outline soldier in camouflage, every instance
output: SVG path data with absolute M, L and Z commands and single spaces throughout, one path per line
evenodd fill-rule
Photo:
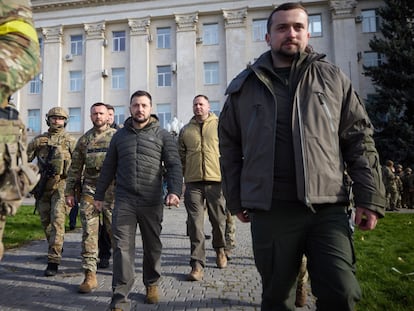
M 15 214 L 23 198 L 32 188 L 38 180 L 37 170 L 27 164 L 25 127 L 19 118 L 17 110 L 8 105 L 8 98 L 37 74 L 40 63 L 40 54 L 37 34 L 33 24 L 32 13 L 29 0 L 0 0 L 0 102 L 0 229 L 0 261 L 3 256 L 3 246 L 2 239 L 6 221 L 6 216 Z M 19 180 L 19 186 L 15 182 Z
M 394 169 L 394 165 L 393 161 L 389 160 L 387 160 L 385 165 L 384 165 L 382 170 L 383 178 L 383 182 L 385 186 L 386 193 L 387 205 L 386 210 L 391 211 L 398 211 L 397 207 L 398 193 L 398 192 L 395 173 Z
M 45 276 L 55 276 L 61 261 L 65 230 L 65 222 L 67 207 L 65 203 L 64 192 L 68 170 L 71 163 L 71 157 L 76 143 L 76 139 L 65 131 L 65 127 L 68 121 L 68 113 L 61 107 L 55 107 L 50 109 L 46 115 L 46 122 L 49 127 L 48 131 L 35 137 L 29 144 L 27 152 L 29 161 L 33 161 L 36 158 L 42 176 L 34 191 L 36 202 L 36 208 L 40 216 L 40 220 L 48 242 L 48 264 L 45 272 Z
M 84 293 L 89 293 L 97 287 L 96 270 L 97 270 L 99 226 L 100 214 L 95 208 L 93 202 L 97 181 L 109 144 L 116 129 L 111 128 L 108 123 L 108 109 L 104 103 L 94 103 L 91 108 L 91 119 L 93 124 L 93 128 L 89 130 L 82 136 L 79 139 L 74 152 L 65 192 L 66 201 L 69 206 L 74 206 L 75 202 L 74 193 L 75 186 L 77 181 L 82 178 L 83 182 L 80 203 L 80 216 L 83 230 L 82 241 L 82 267 L 85 273 L 85 279 L 79 287 L 79 292 Z M 103 215 L 103 221 L 110 237 L 112 238 L 112 233 L 111 228 L 114 197 L 112 185 L 106 192 L 104 207 L 102 211 Z

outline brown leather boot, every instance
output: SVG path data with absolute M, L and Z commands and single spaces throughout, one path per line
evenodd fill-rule
M 192 270 L 188 276 L 187 275 L 187 280 L 190 281 L 201 281 L 203 278 L 204 274 L 202 265 L 198 262 L 194 262 L 192 265 Z
M 89 270 L 88 270 L 86 271 L 85 272 L 85 278 L 83 282 L 79 287 L 79 290 L 77 290 L 81 293 L 90 293 L 90 292 L 98 287 L 98 285 L 96 277 L 96 273 Z
M 227 265 L 227 258 L 225 253 L 224 248 L 219 248 L 215 250 L 217 255 L 216 260 L 217 267 L 221 269 L 226 267 Z
M 150 304 L 155 304 L 159 302 L 158 286 L 154 285 L 155 286 L 150 286 L 146 287 L 146 294 L 145 303 Z

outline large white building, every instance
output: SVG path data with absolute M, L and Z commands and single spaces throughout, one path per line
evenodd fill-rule
M 197 94 L 206 94 L 210 99 L 213 111 L 219 113 L 224 103 L 226 86 L 238 73 L 269 47 L 264 40 L 267 18 L 272 9 L 284 2 L 275 0 L 146 0 L 32 0 L 35 24 L 41 43 L 42 62 L 41 73 L 13 97 L 29 130 L 29 137 L 46 130 L 45 115 L 52 106 L 61 106 L 69 110 L 70 120 L 67 129 L 78 137 L 91 127 L 89 109 L 92 104 L 99 101 L 115 106 L 117 123 L 121 123 L 129 114 L 128 108 L 130 95 L 140 88 L 153 94 L 153 110 L 159 117 L 162 126 L 166 127 L 174 116 L 186 124 L 192 115 L 192 99 Z M 373 35 L 379 35 L 376 10 L 383 2 L 379 0 L 339 0 L 333 1 L 305 0 L 301 3 L 307 8 L 310 19 L 311 44 L 315 50 L 326 54 L 328 59 L 341 67 L 350 78 L 360 95 L 365 98 L 374 91 L 370 79 L 363 75 L 363 65 L 374 65 L 381 61 L 377 54 L 370 51 L 368 44 Z

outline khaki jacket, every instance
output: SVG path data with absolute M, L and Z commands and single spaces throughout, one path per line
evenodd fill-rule
M 184 181 L 187 183 L 190 182 L 209 181 L 216 182 L 221 182 L 221 176 L 219 158 L 220 156 L 218 142 L 218 119 L 216 115 L 210 112 L 209 116 L 202 125 L 196 121 L 194 116 L 190 121 L 181 131 L 179 137 L 179 152 L 183 168 Z

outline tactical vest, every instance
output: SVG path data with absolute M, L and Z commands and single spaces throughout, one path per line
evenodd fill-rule
M 50 136 L 47 132 L 41 136 L 37 138 L 37 143 L 38 149 L 37 154 L 38 164 L 41 170 L 45 166 L 46 162 L 52 165 L 55 177 L 50 179 L 46 184 L 45 190 L 53 190 L 57 188 L 57 184 L 61 179 L 66 179 L 67 175 L 71 162 L 71 152 L 70 154 L 71 143 L 69 139 L 67 138 L 66 133 L 53 135 Z M 54 151 L 50 151 L 50 147 L 52 147 Z M 49 151 L 53 154 L 50 156 Z
M 85 171 L 85 178 L 88 180 L 95 180 L 99 177 L 100 171 L 104 161 L 107 152 L 109 147 L 109 144 L 115 131 L 114 129 L 109 129 L 104 132 L 99 134 L 95 137 L 90 137 L 90 140 L 86 146 Z
M 39 179 L 38 168 L 34 165 L 27 162 L 27 155 L 25 147 L 25 127 L 21 120 L 17 118 L 18 115 L 16 111 L 16 119 L 5 119 L 0 117 L 0 206 L 0 215 L 14 215 L 21 203 L 22 198 L 26 196 L 35 186 Z

